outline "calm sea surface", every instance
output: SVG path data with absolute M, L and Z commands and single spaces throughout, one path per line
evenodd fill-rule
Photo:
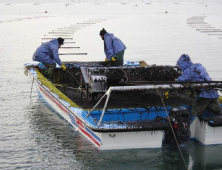
M 35 88 L 30 99 L 31 80 L 23 74 L 24 70 L 23 65 L 30 61 L 35 50 L 41 43 L 43 37 L 51 38 L 55 37 L 48 32 L 94 19 L 103 20 L 80 28 L 71 36 L 76 43 L 67 46 L 77 46 L 81 49 L 69 50 L 62 50 L 59 52 L 87 52 L 88 56 L 61 56 L 62 61 L 72 60 L 87 61 L 104 60 L 103 43 L 98 34 L 103 27 L 109 32 L 113 33 L 123 41 L 127 47 L 124 60 L 144 60 L 150 64 L 163 64 L 174 65 L 180 55 L 184 53 L 189 54 L 193 61 L 203 63 L 213 80 L 222 80 L 222 38 L 222 32 L 214 32 L 207 33 L 196 29 L 204 29 L 203 25 L 197 23 L 204 22 L 214 29 L 222 29 L 222 0 L 216 0 L 174 0 L 156 1 L 152 0 L 136 1 L 101 0 L 83 1 L 37 1 L 28 1 L 22 0 L 18 1 L 2 0 L 0 4 L 0 169 L 76 169 L 105 170 L 110 169 L 143 170 L 181 170 L 186 169 L 177 147 L 164 145 L 162 149 L 150 149 L 103 151 L 99 150 L 47 107 L 37 94 Z M 222 170 L 222 145 L 204 146 L 198 142 L 190 141 L 180 146 L 189 169 L 196 170 Z M 197 20 L 194 25 L 188 23 L 192 19 Z

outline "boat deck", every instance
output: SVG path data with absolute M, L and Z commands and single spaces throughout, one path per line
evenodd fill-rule
M 163 104 L 160 95 L 163 99 L 166 106 L 173 106 L 190 105 L 194 102 L 194 98 L 192 98 L 188 96 L 176 94 L 175 92 L 170 93 L 168 99 L 164 96 L 163 92 L 162 94 L 156 94 L 158 93 L 154 91 L 153 92 L 141 91 L 126 91 L 124 92 L 112 92 L 107 107 L 107 109 L 111 109 L 116 108 L 114 109 L 127 108 L 136 108 L 140 107 L 144 108 L 151 107 L 163 107 Z M 87 97 L 85 93 L 75 89 L 69 88 L 72 85 L 65 84 L 62 88 L 60 84 L 56 87 L 65 94 L 72 100 L 82 108 L 85 109 L 92 109 L 98 101 L 103 95 L 102 93 L 98 94 L 97 93 L 94 97 L 90 96 L 87 102 Z M 98 105 L 97 109 L 102 109 L 105 103 L 105 99 Z
M 67 71 L 63 71 L 60 69 L 56 69 L 54 73 L 53 80 L 54 84 L 59 90 L 65 94 L 74 102 L 84 109 L 92 109 L 99 100 L 104 94 L 109 87 L 122 86 L 139 86 L 144 84 L 144 82 L 170 81 L 174 81 L 180 74 L 180 70 L 172 66 L 155 66 L 157 65 L 149 66 L 129 66 L 115 67 L 111 66 L 105 62 L 66 62 Z M 175 92 L 170 92 L 168 98 L 165 94 L 165 91 L 159 89 L 159 94 L 155 89 L 154 91 L 142 90 L 123 91 L 113 92 L 110 97 L 107 107 L 107 109 L 135 108 L 159 107 L 163 107 L 162 98 L 166 106 L 173 106 L 190 105 L 194 102 L 194 98 L 191 98 L 188 94 Z M 101 86 L 104 86 L 104 90 L 97 92 L 93 92 L 86 88 L 86 85 L 93 86 L 93 83 L 101 84 Z M 96 77 L 101 76 L 105 76 L 107 80 L 104 85 L 104 80 L 96 79 L 95 77 L 94 81 L 89 82 L 91 77 L 95 76 Z M 102 109 L 106 100 L 104 100 L 98 105 L 97 109 Z M 87 70 L 87 76 L 83 75 L 83 70 Z M 44 69 L 39 68 L 41 72 L 44 73 Z

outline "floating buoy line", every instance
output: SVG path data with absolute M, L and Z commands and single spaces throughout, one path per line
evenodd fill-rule
M 29 17 L 19 18 L 4 20 L 0 21 L 0 23 L 11 22 L 20 21 L 32 19 L 38 19 L 43 18 L 56 17 L 54 16 L 35 16 L 33 17 Z
M 209 24 L 203 20 L 207 17 L 205 16 L 194 16 L 189 18 L 186 21 L 189 27 L 190 26 L 192 28 L 196 29 L 196 31 L 199 31 L 201 33 L 206 33 L 210 36 L 221 36 L 222 34 L 222 30 L 214 27 Z M 218 38 L 221 39 L 221 37 Z
M 94 25 L 100 22 L 107 21 L 107 19 L 89 19 L 89 20 L 81 22 L 75 23 L 77 24 L 72 24 L 69 26 L 65 26 L 61 28 L 57 28 L 55 31 L 55 29 L 49 32 L 47 32 L 49 33 L 43 36 L 45 37 L 42 37 L 42 43 L 46 41 L 48 41 L 54 38 L 63 37 L 61 38 L 65 39 L 64 44 L 65 45 L 61 47 L 61 49 L 70 50 L 76 49 L 80 49 L 80 47 L 73 46 L 71 45 L 77 43 L 75 42 L 74 42 L 72 37 L 74 33 L 78 32 L 77 31 L 89 26 Z M 82 55 L 87 55 L 87 52 L 68 52 L 64 53 L 65 52 L 58 54 L 60 55 L 67 55 L 71 56 Z M 66 44 L 69 44 L 69 46 L 66 46 Z M 107 18 L 110 19 L 115 19 L 113 18 Z

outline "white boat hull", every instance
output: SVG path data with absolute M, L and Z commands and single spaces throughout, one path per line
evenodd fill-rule
M 74 112 L 70 112 L 70 110 L 62 103 L 58 97 L 56 98 L 54 94 L 50 92 L 50 90 L 46 87 L 38 82 L 36 79 L 35 82 L 37 89 L 39 93 L 48 105 L 55 111 L 63 118 L 68 122 L 77 130 L 84 136 L 92 142 L 96 146 L 102 150 L 122 149 L 126 149 L 149 148 L 161 148 L 162 146 L 162 142 L 164 133 L 160 130 L 154 131 L 122 132 L 95 132 L 90 129 L 78 118 Z
M 220 144 L 222 144 L 222 128 L 221 126 L 217 127 L 212 127 L 208 125 L 208 124 L 204 122 L 200 122 L 200 120 L 196 117 L 192 124 L 191 125 L 191 137 L 194 138 L 200 142 L 205 145 Z
M 104 150 L 113 149 L 123 149 L 142 148 L 161 148 L 162 146 L 163 135 L 163 131 L 154 131 L 156 132 L 148 131 L 141 131 L 139 132 L 127 132 L 107 133 L 102 133 L 100 134 L 102 139 L 101 149 L 106 149 Z

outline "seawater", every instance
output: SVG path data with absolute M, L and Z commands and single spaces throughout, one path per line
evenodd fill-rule
M 104 19 L 104 21 L 86 26 L 74 32 L 73 37 L 75 42 L 74 46 L 81 47 L 71 52 L 88 52 L 87 56 L 60 56 L 63 61 L 71 60 L 86 61 L 99 61 L 104 60 L 103 43 L 99 36 L 99 32 L 103 27 L 109 32 L 113 33 L 123 41 L 127 47 L 124 60 L 144 60 L 149 64 L 155 64 L 174 65 L 181 54 L 187 53 L 195 63 L 203 63 L 213 80 L 221 80 L 222 48 L 222 35 L 210 35 L 203 33 L 188 25 L 187 19 L 191 17 L 204 17 L 204 22 L 219 30 L 222 26 L 222 0 L 216 0 L 207 1 L 197 0 L 191 1 L 187 0 L 155 1 L 151 0 L 137 1 L 125 1 L 111 0 L 103 1 L 99 0 L 85 1 L 24 1 L 0 1 L 0 90 L 0 169 L 93 169 L 128 169 L 171 170 L 186 169 L 176 146 L 163 145 L 162 149 L 146 149 L 101 151 L 76 131 L 67 123 L 50 110 L 40 98 L 34 88 L 30 99 L 31 87 L 31 79 L 24 75 L 24 64 L 30 61 L 35 50 L 42 42 L 42 37 L 51 37 L 50 32 L 54 30 L 91 19 Z M 222 169 L 222 145 L 204 146 L 194 140 L 180 145 L 184 158 L 190 170 L 217 170 Z

